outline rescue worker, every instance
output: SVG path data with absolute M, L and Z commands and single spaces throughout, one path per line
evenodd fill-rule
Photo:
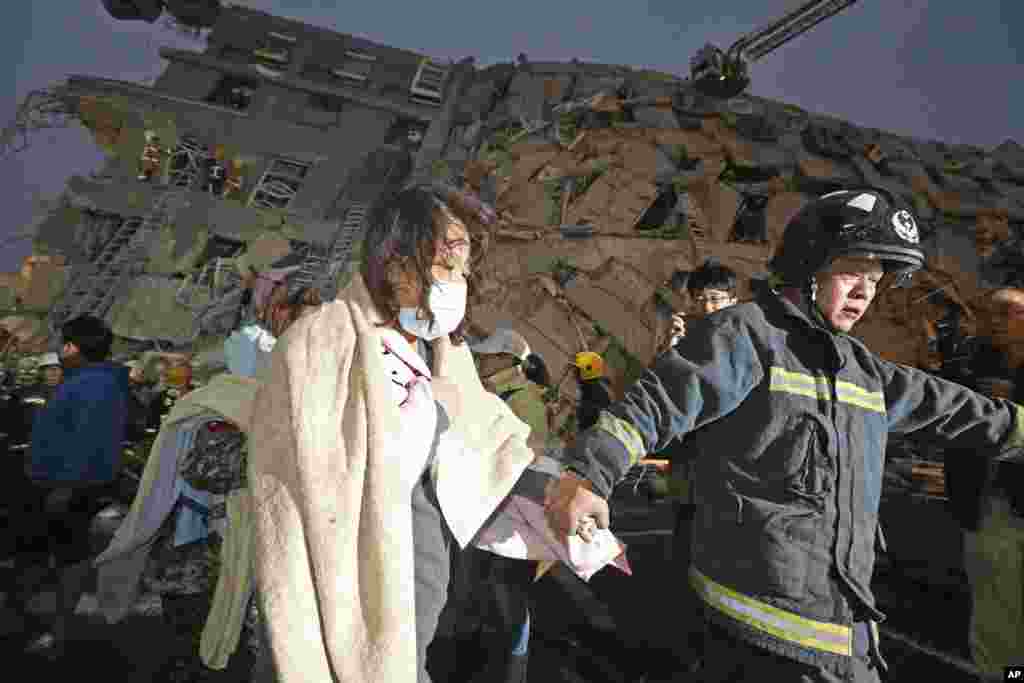
M 606 377 L 604 358 L 598 353 L 587 351 L 577 353 L 574 359 L 574 368 L 578 389 L 576 416 L 577 430 L 581 432 L 595 424 L 601 411 L 612 403 L 612 395 L 610 385 Z
M 849 333 L 865 313 L 880 286 L 901 283 L 924 264 L 915 217 L 884 189 L 858 188 L 830 193 L 808 203 L 787 225 L 781 244 L 770 263 L 776 289 L 695 322 L 675 350 L 664 355 L 569 450 L 565 475 L 549 494 L 548 515 L 554 529 L 591 540 L 591 517 L 599 528 L 609 525 L 606 498 L 617 480 L 646 453 L 661 450 L 672 440 L 696 429 L 698 491 L 690 582 L 706 606 L 703 681 L 877 681 L 885 665 L 878 648 L 877 623 L 883 619 L 871 590 L 884 456 L 888 433 L 973 449 L 972 458 L 1024 448 L 1024 408 L 1004 400 L 994 400 L 920 370 L 880 359 Z
M 671 445 L 665 454 L 670 462 L 670 487 L 676 498 L 676 517 L 671 546 L 673 562 L 680 576 L 686 576 L 689 571 L 694 520 L 697 509 L 694 492 L 694 465 L 698 454 L 693 433 Z M 711 257 L 688 277 L 686 287 L 691 303 L 691 318 L 706 317 L 737 303 L 737 273 Z M 681 639 L 687 641 L 691 668 L 698 668 L 702 651 L 703 622 L 701 601 L 695 592 L 684 586 L 679 591 L 679 612 L 683 619 L 681 628 L 686 632 Z M 677 344 L 685 334 L 685 329 L 676 340 Z
M 140 159 L 140 170 L 137 180 L 147 182 L 152 180 L 154 176 L 159 176 L 162 171 L 162 167 L 164 151 L 160 143 L 160 138 L 152 131 L 148 130 L 144 132 L 145 142 Z
M 986 674 L 1000 675 L 1007 666 L 1020 663 L 1024 647 L 1024 458 L 993 463 L 970 457 L 969 453 L 951 450 L 945 453 L 945 471 L 951 511 L 964 530 L 964 564 L 972 592 L 972 609 L 968 638 L 974 664 Z M 1019 404 L 1024 403 L 1024 289 L 1000 289 L 988 294 L 982 310 L 983 335 L 972 351 L 968 377 L 958 379 L 968 386 L 994 398 L 1010 399 Z

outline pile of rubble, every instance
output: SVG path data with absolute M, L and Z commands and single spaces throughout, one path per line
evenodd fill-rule
M 685 305 L 684 273 L 714 255 L 745 278 L 762 273 L 787 221 L 810 197 L 857 182 L 886 188 L 913 206 L 925 227 L 929 266 L 911 289 L 895 290 L 883 298 L 857 331 L 881 356 L 917 365 L 934 365 L 935 339 L 955 309 L 959 326 L 969 330 L 980 286 L 1023 284 L 1024 149 L 1010 141 L 989 153 L 974 147 L 908 139 L 806 112 L 791 106 L 745 95 L 725 101 L 705 98 L 669 75 L 572 63 L 519 63 L 482 69 L 458 101 L 449 142 L 434 172 L 463 179 L 494 199 L 503 220 L 488 237 L 474 316 L 482 329 L 508 324 L 521 331 L 557 374 L 579 349 L 606 350 L 617 381 L 624 381 L 650 360 L 672 312 Z

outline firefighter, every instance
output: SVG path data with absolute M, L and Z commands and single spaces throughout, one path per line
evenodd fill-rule
M 577 353 L 574 359 L 574 369 L 577 381 L 578 391 L 578 397 L 576 413 L 576 421 L 578 431 L 586 430 L 596 422 L 600 411 L 607 407 L 612 401 L 612 392 L 606 376 L 604 359 L 599 353 L 587 351 Z
M 882 188 L 859 188 L 829 193 L 807 204 L 787 225 L 781 244 L 770 262 L 774 287 L 748 303 L 738 304 L 692 324 L 676 349 L 665 354 L 568 449 L 565 473 L 548 498 L 548 517 L 554 529 L 591 541 L 591 517 L 599 528 L 608 527 L 607 495 L 634 462 L 692 431 L 697 440 L 697 511 L 689 579 L 706 607 L 702 681 L 877 681 L 885 664 L 878 647 L 877 623 L 883 619 L 871 590 L 885 449 L 889 433 L 972 450 L 966 457 L 985 458 L 1024 447 L 1024 408 L 1009 401 L 992 399 L 917 369 L 882 360 L 849 334 L 880 289 L 904 281 L 925 263 L 916 222 L 911 212 Z
M 209 150 L 209 156 L 206 161 L 206 184 L 205 188 L 208 193 L 215 196 L 221 196 L 225 193 L 226 187 L 226 180 L 227 170 L 223 160 L 224 154 L 224 149 L 222 145 L 212 145 Z
M 140 172 L 138 176 L 139 181 L 149 182 L 155 176 L 159 176 L 162 171 L 162 167 L 164 151 L 160 143 L 160 139 L 154 131 L 148 130 L 144 132 L 145 142 L 140 159 Z
M 992 463 L 971 459 L 969 453 L 948 450 L 945 454 L 945 473 L 951 511 L 964 531 L 964 565 L 972 592 L 972 608 L 968 638 L 973 660 L 977 667 L 986 674 L 999 675 L 1008 665 L 1020 663 L 1024 647 L 1024 458 Z M 989 396 L 1024 403 L 1024 289 L 1000 289 L 988 293 L 980 311 L 984 330 L 971 355 L 967 376 L 955 378 Z

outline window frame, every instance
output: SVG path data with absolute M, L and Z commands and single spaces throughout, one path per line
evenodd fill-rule
M 439 107 L 444 101 L 444 90 L 451 72 L 451 65 L 442 65 L 427 57 L 423 57 L 409 86 L 409 96 L 412 101 Z M 436 88 L 423 88 L 423 81 L 429 76 L 425 76 L 430 70 L 439 73 L 440 77 Z
M 303 185 L 313 167 L 313 162 L 306 162 L 287 157 L 274 157 L 268 164 L 259 180 L 253 187 L 246 205 L 253 208 L 274 209 L 287 209 L 301 191 Z M 277 164 L 285 164 L 297 166 L 304 169 L 300 175 L 279 172 L 274 169 Z M 267 196 L 277 199 L 286 197 L 283 206 L 278 206 L 262 197 Z M 294 189 L 286 181 L 292 181 L 295 185 Z M 280 188 L 286 188 L 283 192 Z
M 377 62 L 377 56 L 369 53 L 351 49 L 344 52 L 346 59 L 342 66 L 329 68 L 329 72 L 332 76 L 346 84 L 363 85 L 370 79 L 373 65 Z M 357 71 L 349 71 L 344 68 L 352 64 L 365 64 L 367 73 L 361 73 Z

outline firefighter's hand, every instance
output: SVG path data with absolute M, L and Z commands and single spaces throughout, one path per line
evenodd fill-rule
M 589 481 L 567 471 L 547 493 L 545 504 L 549 524 L 557 534 L 569 536 L 578 534 L 580 538 L 589 543 L 593 539 L 593 530 L 609 528 L 609 510 L 607 502 L 601 497 L 592 491 Z

